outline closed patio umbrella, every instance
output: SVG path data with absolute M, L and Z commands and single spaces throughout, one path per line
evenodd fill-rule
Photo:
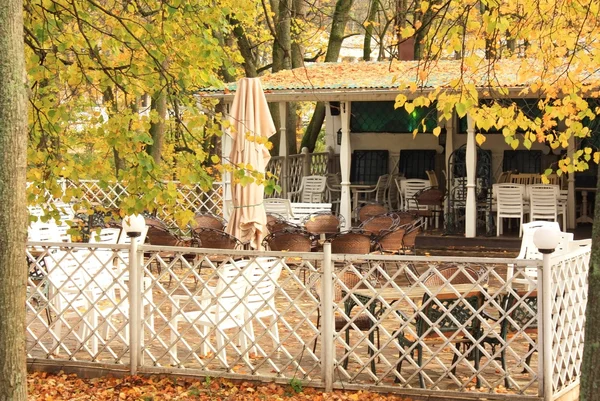
M 270 137 L 275 133 L 275 128 L 259 78 L 244 78 L 238 81 L 237 90 L 230 110 L 230 118 L 233 129 L 229 132 L 233 140 L 232 149 L 230 155 L 230 163 L 237 166 L 244 166 L 251 165 L 254 170 L 264 173 L 267 164 L 270 158 L 269 152 L 263 144 L 251 138 Z M 232 192 L 233 210 L 230 216 L 226 231 L 230 234 L 235 236 L 243 242 L 249 242 L 252 248 L 260 249 L 262 240 L 267 233 L 266 222 L 266 213 L 263 205 L 264 187 L 253 182 L 243 186 L 238 183 L 232 182 Z

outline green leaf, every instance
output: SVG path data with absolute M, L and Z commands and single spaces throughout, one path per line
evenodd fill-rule
M 467 107 L 465 104 L 461 103 L 456 103 L 455 108 L 458 115 L 461 118 L 465 116 L 467 112 Z

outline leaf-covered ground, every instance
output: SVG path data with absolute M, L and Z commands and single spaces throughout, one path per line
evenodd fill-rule
M 184 400 L 237 401 L 260 401 L 264 400 L 313 401 L 335 400 L 362 401 L 410 401 L 410 399 L 398 396 L 367 392 L 336 391 L 329 393 L 310 388 L 304 388 L 297 382 L 292 381 L 287 385 L 244 382 L 239 382 L 216 378 L 207 378 L 203 380 L 153 376 L 149 377 L 131 376 L 120 378 L 108 377 L 89 379 L 83 379 L 74 375 L 60 374 L 56 375 L 38 372 L 28 375 L 29 401 L 80 400 L 143 401 Z

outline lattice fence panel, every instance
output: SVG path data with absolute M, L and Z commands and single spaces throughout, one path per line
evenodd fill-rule
M 167 252 L 156 247 L 145 247 L 146 259 L 143 273 L 152 280 L 155 306 L 150 312 L 154 317 L 153 327 L 144 320 L 145 342 L 142 350 L 146 366 L 193 370 L 213 375 L 219 372 L 264 378 L 294 378 L 317 383 L 321 381 L 320 355 L 313 352 L 313 345 L 318 334 L 316 319 L 319 304 L 313 288 L 319 277 L 317 263 L 322 254 L 266 254 L 262 256 L 241 251 L 216 255 L 200 250 L 179 249 Z M 268 283 L 274 284 L 270 292 Z
M 95 245 L 94 249 L 84 248 L 88 245 L 74 245 L 66 249 L 63 244 L 33 243 L 27 250 L 27 255 L 30 275 L 28 279 L 26 309 L 27 356 L 31 358 L 50 359 L 66 359 L 74 361 L 100 362 L 110 364 L 123 364 L 129 361 L 129 300 L 126 282 L 128 277 L 124 260 L 128 250 L 126 246 L 110 245 Z
M 567 259 L 553 258 L 552 273 L 552 322 L 553 332 L 552 347 L 553 374 L 552 381 L 554 394 L 574 383 L 579 379 L 583 355 L 585 316 L 588 294 L 587 275 L 589 266 L 590 250 L 580 250 Z
M 269 161 L 266 168 L 266 172 L 268 172 L 279 178 L 278 179 L 278 183 L 283 189 L 283 182 L 284 178 L 283 169 L 285 157 L 283 156 L 273 156 Z M 265 198 L 278 197 L 283 197 L 286 195 L 284 194 L 274 192 L 272 195 L 265 194 Z
M 300 187 L 304 169 L 303 167 L 305 155 L 303 154 L 294 155 L 288 156 L 287 167 L 287 192 L 293 192 L 298 191 Z
M 310 160 L 310 175 L 326 175 L 328 172 L 329 158 L 330 154 L 327 152 L 322 153 L 315 153 L 309 154 Z
M 483 263 L 474 259 L 457 258 L 451 263 L 436 258 L 392 259 L 373 256 L 333 256 L 338 260 L 335 264 L 336 330 L 335 342 L 336 376 L 341 383 L 356 384 L 372 383 L 381 386 L 396 386 L 448 391 L 519 394 L 524 397 L 538 395 L 537 357 L 531 358 L 537 350 L 537 308 L 530 304 L 536 293 L 535 281 L 528 290 L 517 291 L 506 278 L 507 259 Z M 514 278 L 525 275 L 525 267 L 516 265 Z

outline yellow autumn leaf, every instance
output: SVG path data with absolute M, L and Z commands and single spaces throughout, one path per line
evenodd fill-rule
M 477 133 L 475 137 L 475 139 L 478 145 L 480 146 L 486 141 L 486 137 L 480 133 Z
M 411 102 L 404 104 L 405 109 L 409 114 L 413 112 L 415 108 L 414 104 Z
M 434 134 L 437 138 L 440 135 L 441 131 L 441 127 L 438 126 L 433 129 L 433 136 Z
M 596 151 L 598 152 L 594 152 L 593 157 L 594 161 L 596 164 L 600 163 L 600 152 Z

